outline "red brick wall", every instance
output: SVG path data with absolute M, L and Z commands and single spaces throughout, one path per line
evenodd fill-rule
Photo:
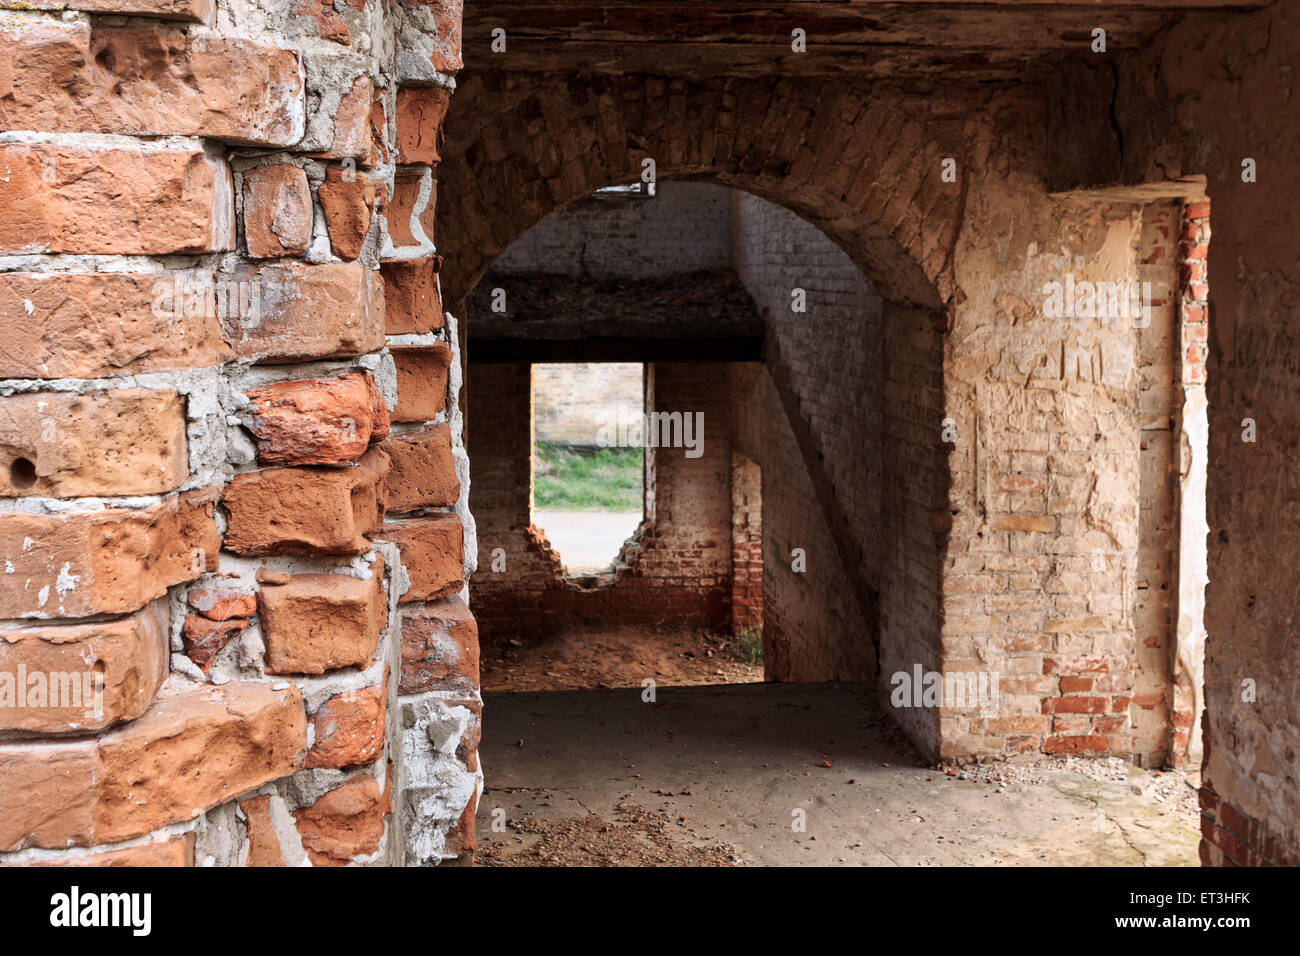
M 36 699 L 0 709 L 0 862 L 249 865 L 433 863 L 472 856 L 474 837 L 454 829 L 477 793 L 477 658 L 463 605 L 465 533 L 455 345 L 441 307 L 432 234 L 432 179 L 452 74 L 459 68 L 459 2 L 432 2 L 415 19 L 404 6 L 290 11 L 273 24 L 250 2 L 130 2 L 74 0 L 54 11 L 5 11 L 0 57 L 22 79 L 6 86 L 0 164 L 0 314 L 5 329 L 0 406 L 0 547 L 12 569 L 0 586 L 0 672 L 99 675 L 102 707 L 49 708 Z M 434 719 L 460 743 L 443 754 L 422 731 Z M 413 614 L 424 622 L 403 642 L 403 619 Z

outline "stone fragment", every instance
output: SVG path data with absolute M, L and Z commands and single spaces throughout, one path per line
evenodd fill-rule
M 188 591 L 187 600 L 190 606 L 205 618 L 215 621 L 224 621 L 231 618 L 249 618 L 257 612 L 256 594 L 221 588 L 195 588 Z
M 227 644 L 247 627 L 249 621 L 245 618 L 232 618 L 220 620 L 212 620 L 205 617 L 190 615 L 185 618 L 182 633 L 182 640 L 185 653 L 204 673 L 208 672 L 215 658 Z

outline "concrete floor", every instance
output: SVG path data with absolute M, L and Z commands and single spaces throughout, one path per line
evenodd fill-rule
M 642 511 L 619 512 L 605 511 L 566 511 L 534 510 L 532 517 L 533 524 L 545 533 L 555 551 L 559 553 L 566 571 L 571 574 L 595 573 L 609 568 L 627 539 L 632 536 L 642 519 Z
M 658 687 L 656 703 L 643 703 L 641 689 L 485 695 L 484 733 L 480 754 L 488 785 L 477 810 L 480 865 L 662 864 L 675 865 L 1197 865 L 1198 819 L 1181 792 L 1171 801 L 1168 788 L 1187 785 L 1169 775 L 1159 782 L 1169 802 L 1157 803 L 1150 785 L 1159 775 L 1121 768 L 1122 781 L 1093 779 L 1045 759 L 991 784 L 956 777 L 919 764 L 880 713 L 873 713 L 863 685 L 801 684 Z M 803 811 L 806 831 L 793 832 L 797 811 Z

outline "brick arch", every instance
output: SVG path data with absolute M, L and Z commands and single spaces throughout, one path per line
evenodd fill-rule
M 766 363 L 810 474 L 810 492 L 829 529 L 862 623 L 838 640 L 870 643 L 883 698 L 888 696 L 887 675 L 917 661 L 938 662 L 941 655 L 940 564 L 949 536 L 950 447 L 939 441 L 944 408 L 945 328 L 954 294 L 952 252 L 960 226 L 965 185 L 941 182 L 941 159 L 954 154 L 933 131 L 952 137 L 954 126 L 932 120 L 915 99 L 850 83 L 809 86 L 784 79 L 672 80 L 632 76 L 583 78 L 561 86 L 540 75 L 471 77 L 462 83 L 449 116 L 439 183 L 437 244 L 457 267 L 442 276 L 448 306 L 463 316 L 462 302 L 502 251 L 547 215 L 603 186 L 634 181 L 644 156 L 655 158 L 659 180 L 705 181 L 749 192 L 794 213 L 825 234 L 869 278 L 882 298 L 881 345 L 886 373 L 860 397 L 879 404 L 884 426 L 872 451 L 882 459 L 871 480 L 880 490 L 879 512 L 864 524 L 846 519 L 864 477 L 831 466 L 857 460 L 841 436 L 822 435 L 809 417 L 808 399 L 822 384 L 793 378 L 790 371 L 809 344 L 798 331 L 769 328 Z M 939 735 L 933 712 L 908 713 L 902 720 L 917 743 L 933 750 Z M 796 680 L 828 679 L 802 668 L 792 654 L 777 677 Z M 841 678 L 871 680 L 868 672 Z
M 960 224 L 964 187 L 941 181 L 941 159 L 959 152 L 943 143 L 958 140 L 951 125 L 917 113 L 916 100 L 858 83 L 809 85 L 785 79 L 664 80 L 655 76 L 585 77 L 560 86 L 545 74 L 471 77 L 463 81 L 447 120 L 447 146 L 439 175 L 438 242 L 458 267 L 443 278 L 450 303 L 460 302 L 503 249 L 547 214 L 602 187 L 638 179 L 643 157 L 654 157 L 659 179 L 707 181 L 742 189 L 795 212 L 827 234 L 868 275 L 886 300 L 929 308 L 943 307 L 953 293 L 951 254 Z

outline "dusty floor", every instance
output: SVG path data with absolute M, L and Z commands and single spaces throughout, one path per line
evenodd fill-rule
M 560 556 L 567 573 L 576 575 L 599 572 L 610 567 L 626 540 L 634 534 L 643 517 L 641 510 L 626 512 L 559 510 L 534 510 L 532 518 L 533 525 L 545 533 L 552 547 Z
M 1197 865 L 1198 820 L 1193 789 L 1183 774 L 1144 772 L 1113 761 L 1034 760 L 959 771 L 921 766 L 880 714 L 873 714 L 861 685 L 805 684 L 750 684 L 734 686 L 657 687 L 655 703 L 643 702 L 641 688 L 485 695 L 485 731 L 479 755 L 489 782 L 478 809 L 478 863 L 488 865 Z
M 500 639 L 484 633 L 481 648 L 481 680 L 484 691 L 550 691 L 624 687 L 641 688 L 644 679 L 651 678 L 659 685 L 739 684 L 763 680 L 762 666 L 743 661 L 738 641 L 729 635 L 674 630 L 664 631 L 628 626 L 613 628 L 576 626 L 543 638 Z

